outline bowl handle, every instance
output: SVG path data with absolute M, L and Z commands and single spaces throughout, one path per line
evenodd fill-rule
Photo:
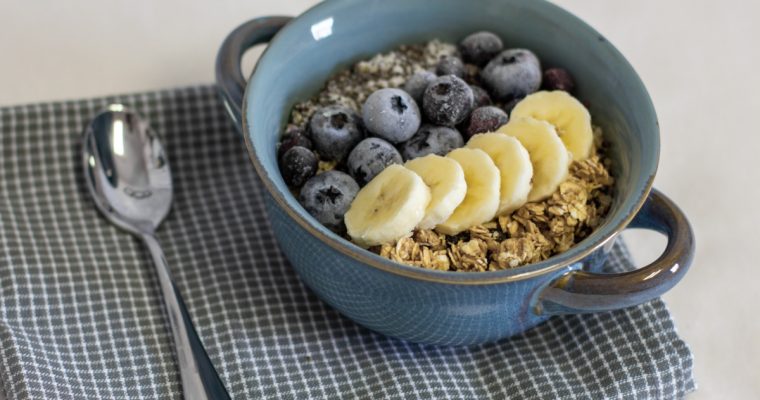
M 694 233 L 684 214 L 673 202 L 660 192 L 653 189 L 643 207 L 630 224 L 628 228 L 643 228 L 657 231 L 668 236 L 667 248 L 659 258 L 647 266 L 630 272 L 610 274 L 593 273 L 581 270 L 571 271 L 551 283 L 540 295 L 535 311 L 539 314 L 547 315 L 594 312 L 612 310 L 638 305 L 660 296 L 674 286 L 686 273 L 694 257 L 695 245 Z
M 241 70 L 241 63 L 242 57 L 246 50 L 256 45 L 270 41 L 275 34 L 293 18 L 281 16 L 269 16 L 256 18 L 244 23 L 231 32 L 225 39 L 218 52 L 216 60 L 216 80 L 220 95 L 230 116 L 238 129 L 242 131 L 242 105 L 246 82 Z

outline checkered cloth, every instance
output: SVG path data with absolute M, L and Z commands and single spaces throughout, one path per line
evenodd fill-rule
M 0 381 L 6 399 L 134 399 L 164 399 L 180 397 L 180 387 L 170 333 L 159 295 L 159 288 L 149 254 L 135 238 L 111 225 L 96 211 L 86 191 L 80 162 L 81 134 L 86 123 L 109 102 L 120 101 L 139 111 L 164 138 L 174 177 L 175 199 L 173 210 L 158 232 L 174 277 L 209 354 L 234 399 L 432 398 L 436 399 L 537 398 L 680 398 L 696 388 L 692 375 L 692 357 L 685 343 L 678 337 L 665 305 L 659 300 L 623 311 L 556 318 L 517 337 L 470 348 L 423 346 L 389 338 L 360 327 L 319 301 L 300 281 L 277 248 L 262 207 L 262 188 L 213 87 L 195 88 L 68 102 L 0 108 Z M 607 267 L 610 272 L 633 268 L 622 244 L 617 245 Z

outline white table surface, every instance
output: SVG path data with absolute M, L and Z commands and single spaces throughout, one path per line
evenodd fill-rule
M 757 309 L 760 304 L 760 272 L 758 234 L 760 223 L 760 130 L 756 120 L 760 112 L 760 2 L 749 0 L 727 0 L 720 2 L 701 0 L 558 0 L 560 4 L 595 26 L 628 57 L 647 85 L 658 111 L 662 133 L 662 156 L 655 185 L 672 198 L 687 212 L 697 233 L 698 249 L 693 268 L 679 285 L 665 296 L 680 332 L 693 349 L 699 389 L 691 399 L 760 397 L 760 320 Z M 295 15 L 316 1 L 312 0 L 265 0 L 231 1 L 167 0 L 152 2 L 137 0 L 71 0 L 64 2 L 53 0 L 20 1 L 0 0 L 0 105 L 98 96 L 212 82 L 215 51 L 227 32 L 248 18 L 268 14 Z M 664 240 L 654 234 L 634 232 L 625 235 L 639 263 L 654 259 L 664 246 Z

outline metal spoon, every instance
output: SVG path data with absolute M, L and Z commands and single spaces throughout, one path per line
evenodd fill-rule
M 184 399 L 230 399 L 228 394 L 201 343 L 179 292 L 172 281 L 164 254 L 155 236 L 155 231 L 170 209 L 173 196 L 171 176 L 167 159 L 159 139 L 137 115 L 120 104 L 112 104 L 106 110 L 95 117 L 84 133 L 83 163 L 87 185 L 97 207 L 112 223 L 142 239 L 151 253 L 157 271 L 164 302 L 170 321 L 181 378 Z

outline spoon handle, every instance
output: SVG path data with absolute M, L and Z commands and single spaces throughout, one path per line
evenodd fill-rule
M 183 397 L 187 400 L 231 399 L 206 352 L 194 327 L 181 296 L 171 278 L 167 262 L 159 243 L 153 234 L 146 233 L 141 235 L 152 256 L 158 275 L 165 307 L 170 321 L 182 384 Z

